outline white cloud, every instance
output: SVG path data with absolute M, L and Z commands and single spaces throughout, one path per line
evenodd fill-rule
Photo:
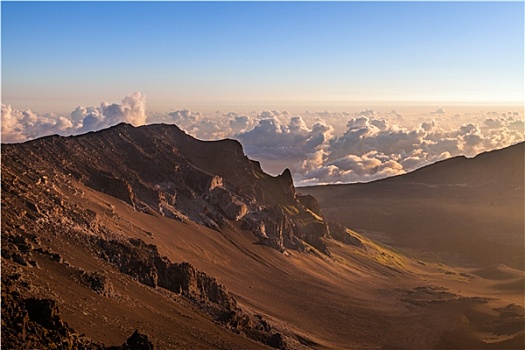
M 170 112 L 168 115 L 173 123 L 186 125 L 194 123 L 202 117 L 199 113 L 194 113 L 187 109 L 183 109 L 185 110 L 181 110 Z
M 360 113 L 360 116 L 348 120 L 346 132 L 330 141 L 329 146 L 324 148 L 322 153 L 311 155 L 294 167 L 296 184 L 306 184 L 343 182 L 368 181 L 412 171 L 422 166 L 451 157 L 461 155 L 472 156 L 488 150 L 505 147 L 524 140 L 522 119 L 512 113 L 494 122 L 494 119 L 487 119 L 481 115 L 455 115 L 451 120 L 439 118 L 447 126 L 442 126 L 433 118 L 427 121 L 421 122 L 419 127 L 402 127 L 391 123 L 402 119 L 398 118 L 389 121 L 375 112 L 373 117 L 365 116 L 373 113 Z M 470 119 L 472 122 L 461 124 L 456 123 Z
M 374 117 L 376 114 L 377 113 L 373 110 L 371 109 L 367 109 L 358 113 L 358 116 L 370 117 Z
M 316 120 L 312 126 L 308 126 L 304 119 L 300 116 L 294 116 L 288 117 L 288 113 L 275 113 L 275 111 L 270 113 L 264 112 L 254 118 L 258 122 L 251 130 L 237 134 L 233 136 L 243 144 L 246 153 L 250 156 L 254 157 L 264 163 L 264 160 L 279 160 L 288 162 L 288 167 L 294 166 L 304 169 L 311 169 L 323 158 L 323 154 L 325 148 L 329 147 L 329 141 L 332 137 L 333 128 L 325 123 L 321 120 Z
M 1 126 L 2 142 L 16 142 L 25 140 L 25 137 L 22 132 L 19 125 L 19 121 L 21 118 L 19 111 L 13 111 L 10 105 L 6 105 L 2 104 L 1 109 Z
M 14 109 L 9 105 L 2 104 L 2 123 L 1 130 L 2 142 L 21 142 L 30 139 L 52 134 L 68 134 L 68 131 L 74 126 L 71 120 L 62 116 L 48 115 L 41 115 L 29 110 L 22 111 Z
M 504 122 L 505 121 L 501 118 L 497 119 L 487 118 L 489 119 L 485 119 L 484 123 L 487 127 L 492 128 L 499 128 L 503 126 Z
M 146 114 L 146 97 L 140 93 L 133 93 L 124 98 L 120 104 L 101 103 L 99 107 L 78 107 L 68 115 L 39 114 L 32 111 L 17 110 L 8 105 L 2 105 L 2 142 L 18 142 L 50 134 L 70 135 L 101 129 L 124 121 L 136 125 L 159 122 L 175 124 L 192 136 L 205 140 L 232 138 L 239 140 L 248 156 L 261 162 L 263 168 L 280 174 L 285 167 L 290 167 L 297 185 L 324 183 L 368 181 L 412 171 L 422 166 L 451 157 L 460 155 L 473 156 L 481 152 L 504 147 L 524 140 L 524 120 L 519 112 L 502 112 L 446 114 L 442 108 L 424 114 L 402 115 L 394 110 L 384 113 L 368 109 L 356 113 L 344 112 L 306 112 L 299 115 L 282 111 L 270 110 L 240 114 L 235 112 L 215 112 L 207 115 L 185 109 L 166 113 Z
M 252 122 L 251 118 L 245 115 L 230 115 L 231 119 L 229 120 L 229 124 L 231 128 L 233 133 L 236 134 L 244 133 L 250 130 L 253 125 Z
M 436 125 L 434 120 L 433 120 L 429 122 L 424 122 L 421 124 L 421 128 L 425 131 L 428 132 L 432 130 L 435 126 Z
M 144 125 L 147 119 L 146 110 L 146 97 L 140 92 L 135 92 L 128 95 L 123 99 L 121 104 L 103 102 L 98 108 L 90 107 L 86 108 L 82 107 L 78 107 L 71 115 L 71 119 L 76 120 L 82 120 L 82 125 L 79 129 L 80 132 L 94 131 L 124 122 L 137 126 Z
M 130 123 L 137 126 L 145 124 L 147 119 L 146 110 L 146 99 L 144 95 L 138 91 L 127 96 L 123 99 L 121 104 L 114 103 L 110 104 L 105 102 L 98 107 L 78 107 L 67 116 L 48 114 L 39 114 L 29 110 L 15 110 L 9 105 L 2 104 L 2 125 L 1 132 L 2 142 L 20 142 L 51 134 L 69 135 L 102 129 L 123 122 Z

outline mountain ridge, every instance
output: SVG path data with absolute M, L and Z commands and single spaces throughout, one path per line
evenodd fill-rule
M 263 172 L 258 162 L 251 161 L 244 155 L 241 144 L 230 139 L 210 142 L 195 140 L 174 125 L 162 124 L 134 127 L 129 124 L 123 123 L 99 132 L 64 138 L 51 136 L 20 144 L 21 148 L 33 148 L 32 153 L 48 152 L 53 156 L 43 160 L 33 159 L 28 161 L 42 164 L 46 163 L 65 174 L 69 174 L 94 189 L 115 196 L 140 211 L 152 212 L 179 220 L 189 220 L 217 229 L 229 220 L 240 221 L 243 226 L 258 233 L 261 242 L 282 251 L 288 248 L 305 250 L 309 244 L 326 253 L 326 248 L 318 238 L 330 235 L 327 224 L 317 220 L 315 215 L 304 209 L 296 195 L 290 171 L 286 170 L 279 176 L 273 177 Z M 5 145 L 4 157 L 10 157 L 15 148 L 11 145 Z M 97 148 L 97 152 L 86 152 L 91 148 Z
M 520 152 L 525 146 L 525 142 L 518 142 L 517 144 L 502 148 L 483 152 L 471 157 L 467 157 L 463 155 L 453 157 L 441 160 L 424 166 L 409 172 L 380 179 L 367 182 L 345 183 L 301 186 L 296 188 L 311 188 L 337 186 L 342 186 L 356 184 L 378 183 L 382 182 L 399 181 L 410 181 L 423 183 L 427 181 L 434 181 L 439 184 L 455 184 L 459 185 L 473 179 L 479 180 L 479 176 L 473 173 L 479 172 L 471 166 L 477 162 L 490 158 L 491 167 L 498 169 L 498 165 L 511 163 L 515 165 L 514 171 L 507 171 L 502 178 L 494 180 L 489 178 L 486 182 L 494 182 L 509 183 L 504 180 L 511 179 L 510 183 L 523 186 L 523 183 L 519 181 L 519 176 L 515 176 L 516 173 L 523 173 L 523 162 L 507 162 L 507 160 L 497 160 L 495 156 L 503 155 L 510 160 L 514 160 L 519 159 Z M 460 172 L 459 176 L 464 178 L 458 181 L 458 174 L 451 174 L 446 172 L 444 168 L 453 163 L 460 164 L 464 173 Z
M 257 162 L 249 161 L 236 141 L 205 142 L 192 139 L 173 126 L 164 125 L 134 127 L 124 124 L 99 132 L 72 137 L 54 136 L 2 148 L 2 325 L 9 328 L 1 344 L 12 349 L 27 344 L 49 349 L 60 344 L 85 344 L 90 349 L 137 342 L 160 349 L 251 349 L 430 348 L 468 344 L 477 348 L 519 347 L 524 335 L 514 326 L 523 320 L 518 284 L 520 276 L 513 268 L 471 270 L 417 261 L 338 224 L 327 222 L 315 197 L 296 193 L 289 170 L 275 178 L 262 172 Z M 452 329 L 451 325 L 483 309 L 482 317 Z M 489 279 L 500 271 L 506 272 L 495 281 Z M 506 335 L 494 336 L 497 329 L 505 329 Z M 12 314 L 17 322 L 3 317 Z
M 103 220 L 102 215 L 118 218 L 113 204 L 102 211 L 85 199 L 87 189 L 116 198 L 137 213 L 143 213 L 155 218 L 162 217 L 189 225 L 202 225 L 217 231 L 248 231 L 256 237 L 256 243 L 265 245 L 287 255 L 289 250 L 330 255 L 322 238 L 329 235 L 328 225 L 319 213 L 312 212 L 317 207 L 313 198 L 305 197 L 306 204 L 301 204 L 301 196 L 296 195 L 289 169 L 275 177 L 265 174 L 258 163 L 247 159 L 238 141 L 230 140 L 207 142 L 194 139 L 173 125 L 153 125 L 136 127 L 123 123 L 104 130 L 71 137 L 50 136 L 18 144 L 2 145 L 2 205 L 4 217 L 2 221 L 2 258 L 27 268 L 40 268 L 41 259 L 54 261 L 76 281 L 96 293 L 111 298 L 119 297 L 106 273 L 100 273 L 87 267 L 73 266 L 70 262 L 75 256 L 64 259 L 64 244 L 79 245 L 90 252 L 89 260 L 94 258 L 109 265 L 143 285 L 181 295 L 188 303 L 227 329 L 274 348 L 286 348 L 281 335 L 263 318 L 239 307 L 235 299 L 217 280 L 186 262 L 176 263 L 160 254 L 156 246 L 145 242 L 153 234 L 147 230 L 145 237 L 132 238 L 116 233 L 114 226 Z M 52 346 L 53 341 L 34 333 L 35 346 Z M 16 298 L 7 299 L 6 307 L 19 308 L 25 304 Z M 10 332 L 5 344 L 16 344 L 21 341 Z M 13 273 L 2 282 L 7 285 L 17 280 L 18 273 Z M 58 327 L 61 323 L 44 324 L 43 335 L 52 327 Z M 76 340 L 74 331 L 68 331 Z M 23 309 L 17 313 L 30 312 Z
M 415 170 L 409 173 L 393 177 L 391 181 L 409 181 L 439 184 L 457 184 L 482 185 L 485 183 L 523 186 L 523 181 L 520 181 L 520 176 L 524 170 L 524 163 L 518 159 L 523 159 L 525 142 L 520 142 L 513 145 L 500 149 L 483 152 L 473 157 L 460 156 L 447 159 L 437 162 Z M 487 174 L 486 168 L 494 169 L 494 172 Z M 453 173 L 446 167 L 454 167 Z
M 455 254 L 454 261 L 460 264 L 493 264 L 504 263 L 523 270 L 524 195 L 525 143 L 521 142 L 503 149 L 486 152 L 472 158 L 456 157 L 432 164 L 409 173 L 362 184 L 344 184 L 299 188 L 298 192 L 315 196 L 319 201 L 323 212 L 329 220 L 337 221 L 360 232 L 367 232 L 384 243 L 397 247 L 413 249 L 430 254 L 447 252 Z

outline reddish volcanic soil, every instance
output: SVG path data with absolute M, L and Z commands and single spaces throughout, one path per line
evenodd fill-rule
M 48 168 L 50 164 L 27 152 L 26 164 L 14 162 L 11 153 L 7 158 L 2 150 L 2 294 L 12 296 L 44 298 L 56 301 L 62 321 L 87 339 L 108 345 L 121 345 L 137 328 L 158 349 L 254 349 L 258 348 L 327 349 L 401 348 L 407 349 L 452 348 L 490 349 L 523 348 L 524 337 L 523 271 L 504 263 L 482 266 L 451 265 L 422 257 L 414 258 L 405 252 L 377 242 L 350 229 L 337 234 L 346 239 L 337 240 L 324 233 L 313 240 L 308 224 L 313 220 L 322 229 L 326 224 L 311 202 L 297 202 L 292 191 L 282 197 L 261 196 L 257 201 L 281 201 L 283 232 L 289 228 L 294 235 L 281 242 L 286 248 L 267 240 L 243 219 L 227 219 L 217 226 L 198 224 L 189 219 L 193 212 L 177 206 L 165 207 L 183 218 L 169 217 L 152 205 L 149 210 L 140 210 L 138 185 L 116 196 L 89 184 L 84 177 Z M 240 209 L 252 189 L 242 186 L 243 191 L 228 195 Z M 330 219 L 338 218 L 327 206 L 326 198 L 320 197 L 323 210 Z M 262 186 L 277 186 L 289 190 L 283 183 L 264 178 Z M 272 221 L 262 216 L 270 239 Z M 191 205 L 201 205 L 200 200 L 213 197 L 195 196 Z M 28 335 L 39 321 L 33 318 L 27 329 Z M 231 170 L 222 173 L 226 190 L 229 177 Z M 251 211 L 261 210 L 257 205 L 246 202 Z M 143 203 L 153 203 L 149 197 L 142 197 Z M 264 176 L 254 170 L 254 179 Z M 264 187 L 268 194 L 277 190 Z M 3 333 L 8 321 L 3 318 Z M 225 212 L 224 206 L 214 214 Z M 221 167 L 219 161 L 211 167 Z

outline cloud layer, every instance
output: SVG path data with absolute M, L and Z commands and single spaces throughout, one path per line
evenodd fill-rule
M 67 116 L 48 114 L 39 114 L 29 110 L 22 111 L 14 109 L 9 105 L 2 104 L 1 129 L 2 142 L 6 143 L 24 141 L 51 134 L 70 135 L 103 129 L 121 122 L 126 122 L 135 125 L 142 125 L 146 123 L 146 98 L 141 92 L 135 92 L 125 97 L 120 104 L 103 102 L 99 107 L 78 107 Z
M 303 184 L 314 183 L 368 181 L 409 172 L 436 161 L 459 155 L 474 156 L 484 151 L 505 147 L 523 140 L 523 120 L 518 116 L 513 114 L 500 117 L 495 124 L 485 119 L 484 123 L 473 122 L 455 127 L 445 127 L 435 120 L 421 123 L 410 128 L 399 126 L 381 118 L 360 116 L 349 120 L 345 131 L 341 136 L 330 139 L 323 156 L 312 157 L 295 166 L 296 174 L 296 181 Z M 481 115 L 471 119 L 484 120 Z
M 191 135 L 204 140 L 234 138 L 241 142 L 247 155 L 260 161 L 264 169 L 275 174 L 280 173 L 286 167 L 291 168 L 296 185 L 318 184 L 344 182 L 364 182 L 412 171 L 422 166 L 457 155 L 473 156 L 484 151 L 505 147 L 524 140 L 524 120 L 520 112 L 501 112 L 450 114 L 442 108 L 426 113 L 405 116 L 395 111 L 380 113 L 370 109 L 355 113 L 306 112 L 298 115 L 282 111 L 266 111 L 243 114 L 232 112 L 217 112 L 207 115 L 187 110 L 180 110 L 162 114 L 156 113 L 146 114 L 146 98 L 139 91 L 125 97 L 121 103 L 102 103 L 97 107 L 78 107 L 68 115 L 39 114 L 31 111 L 16 110 L 7 105 L 2 105 L 2 142 L 19 142 L 50 134 L 70 135 L 97 130 L 123 122 L 139 125 L 150 123 L 174 123 Z

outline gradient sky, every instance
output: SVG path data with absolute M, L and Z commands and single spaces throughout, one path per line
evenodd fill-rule
M 69 112 L 79 105 L 92 106 L 104 101 L 118 101 L 129 92 L 142 91 L 148 98 L 148 110 L 165 111 L 182 108 L 204 111 L 219 109 L 237 110 L 285 108 L 340 108 L 356 104 L 376 105 L 385 104 L 523 104 L 524 84 L 524 2 L 514 2 L 267 2 L 2 2 L 2 103 L 21 109 L 31 109 L 43 112 Z

